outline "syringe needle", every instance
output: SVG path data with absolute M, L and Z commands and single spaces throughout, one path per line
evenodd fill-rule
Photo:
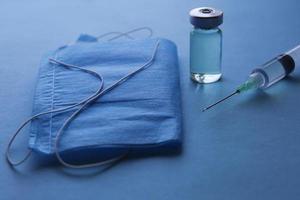
M 237 94 L 241 91 L 237 90 L 236 91 L 227 96 L 222 99 L 221 99 L 218 101 L 214 103 L 203 109 L 202 108 L 202 112 L 206 111 L 207 110 L 220 103 L 233 96 L 236 94 Z

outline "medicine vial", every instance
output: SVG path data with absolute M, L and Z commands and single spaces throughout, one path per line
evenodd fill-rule
M 221 77 L 222 73 L 221 72 L 222 46 L 222 31 L 217 27 L 223 23 L 223 12 L 217 9 L 209 7 L 199 7 L 191 10 L 189 14 L 190 16 L 190 21 L 193 26 L 193 28 L 190 33 L 190 73 L 191 79 L 199 83 L 210 83 L 218 81 Z

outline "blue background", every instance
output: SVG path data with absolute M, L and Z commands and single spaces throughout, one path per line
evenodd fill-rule
M 243 1 L 238 0 L 190 1 L 175 0 L 171 1 L 147 0 L 118 1 L 110 0 L 37 1 L 32 0 L 22 1 L 0 1 L 0 149 L 1 153 L 0 164 L 0 199 L 61 199 L 188 199 L 265 199 L 300 199 L 300 109 L 298 105 L 300 97 L 300 69 L 296 70 L 292 77 L 285 80 L 264 92 L 252 92 L 236 97 L 208 112 L 201 113 L 201 108 L 232 91 L 235 86 L 245 80 L 252 68 L 264 62 L 268 59 L 300 43 L 300 4 L 298 0 L 266 1 L 259 0 Z M 40 58 L 45 52 L 73 40 L 82 32 L 97 35 L 111 31 L 125 31 L 145 25 L 154 29 L 155 35 L 171 39 L 177 44 L 179 52 L 184 122 L 184 137 L 183 152 L 176 156 L 161 156 L 125 160 L 108 169 L 99 169 L 79 171 L 68 170 L 53 162 L 41 164 L 40 159 L 35 156 L 15 170 L 9 167 L 5 161 L 4 152 L 8 141 L 12 133 L 21 122 L 30 115 L 35 82 Z M 221 8 L 225 13 L 223 29 L 224 36 L 223 65 L 224 78 L 218 83 L 206 85 L 196 85 L 189 80 L 189 31 L 191 27 L 188 21 L 188 10 L 205 5 Z M 26 148 L 28 137 L 25 131 L 18 139 L 16 149 L 20 151 Z

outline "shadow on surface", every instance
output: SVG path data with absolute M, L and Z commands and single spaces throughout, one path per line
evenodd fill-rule
M 300 76 L 288 76 L 283 80 L 289 83 L 296 83 L 300 84 Z
M 258 90 L 253 92 L 252 94 L 248 94 L 246 98 L 248 99 L 243 99 L 239 102 L 238 102 L 236 106 L 239 107 L 243 107 L 245 106 L 249 108 L 254 107 L 258 107 L 256 106 L 261 105 L 269 103 L 271 101 L 275 101 L 275 99 L 271 97 L 273 96 L 269 94 L 262 90 L 258 89 Z M 239 94 L 242 95 L 244 94 Z
M 31 158 L 27 162 L 29 163 L 23 164 L 27 167 L 10 167 L 17 175 L 21 175 L 26 176 L 26 172 L 30 171 L 30 173 L 48 169 L 56 169 L 62 174 L 69 177 L 87 178 L 99 175 L 111 169 L 116 166 L 122 162 L 130 162 L 136 160 L 145 159 L 153 157 L 173 157 L 177 156 L 182 153 L 182 149 L 180 145 L 179 147 L 175 148 L 159 148 L 156 150 L 147 151 L 147 148 L 142 148 L 138 151 L 130 150 L 115 150 L 109 149 L 103 150 L 103 149 L 92 151 L 88 150 L 86 151 L 82 150 L 74 152 L 64 153 L 61 155 L 66 162 L 74 164 L 84 164 L 98 162 L 117 157 L 123 154 L 125 155 L 118 160 L 108 164 L 102 166 L 80 169 L 76 169 L 64 167 L 57 159 L 54 155 L 50 155 L 46 156 L 38 153 L 33 153 Z

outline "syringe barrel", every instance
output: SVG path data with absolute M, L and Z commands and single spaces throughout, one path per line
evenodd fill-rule
M 294 70 L 295 66 L 300 65 L 300 45 L 298 45 L 298 46 L 287 52 L 274 58 L 261 66 L 261 68 L 254 69 L 251 74 L 253 77 L 253 75 L 258 76 L 263 80 L 259 82 L 262 83 L 257 87 L 261 88 L 265 88 L 269 87 L 280 80 L 285 77 L 289 74 Z

